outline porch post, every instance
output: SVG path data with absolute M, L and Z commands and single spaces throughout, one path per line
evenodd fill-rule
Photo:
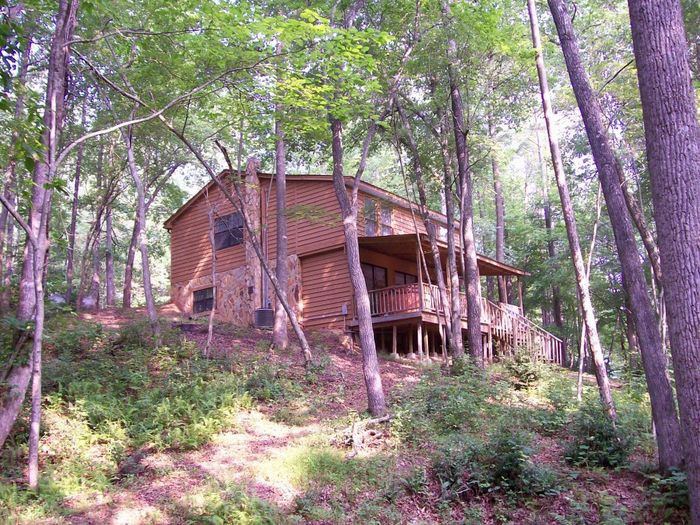
M 398 356 L 397 345 L 397 326 L 393 324 L 392 337 L 392 354 L 395 358 L 396 357 Z
M 416 247 L 417 276 L 418 284 L 419 302 L 420 310 L 422 313 L 424 307 L 423 286 L 423 280 L 421 258 L 421 249 L 420 237 L 418 237 L 418 241 Z M 420 331 L 420 321 L 419 323 L 419 333 Z
M 519 301 L 520 315 L 524 315 L 523 291 L 523 283 L 522 276 L 518 276 L 518 295 Z
M 409 336 L 408 340 L 409 348 L 408 359 L 415 359 L 416 356 L 414 352 L 413 343 L 413 327 L 411 324 L 409 327 Z
M 423 342 L 424 347 L 425 351 L 425 357 L 426 359 L 430 359 L 430 349 L 429 334 L 427 328 L 426 329 L 423 334 L 424 341 Z
M 417 356 L 419 360 L 423 360 L 423 338 L 422 321 L 420 320 L 418 321 L 417 330 L 417 336 L 418 354 Z

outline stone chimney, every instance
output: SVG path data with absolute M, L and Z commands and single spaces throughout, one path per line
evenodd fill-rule
M 247 162 L 245 172 L 245 179 L 243 183 L 243 205 L 251 227 L 260 246 L 261 219 L 260 198 L 260 185 L 258 175 L 260 161 L 254 157 L 250 157 Z M 253 246 L 247 230 L 244 234 L 245 256 L 245 278 L 248 291 L 251 320 L 254 319 L 254 310 L 263 306 L 262 301 L 262 266 Z

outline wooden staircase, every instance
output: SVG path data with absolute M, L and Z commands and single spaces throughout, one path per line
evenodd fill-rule
M 563 365 L 565 357 L 565 346 L 563 341 L 518 312 L 511 309 L 506 305 L 494 303 L 485 299 L 482 305 L 482 324 L 486 319 L 488 324 L 492 343 L 491 353 L 498 346 L 499 353 L 508 355 L 519 349 L 523 349 L 529 352 L 533 358 L 539 361 L 554 363 Z M 495 356 L 491 355 L 487 357 L 493 358 Z M 487 309 L 484 313 L 484 305 Z

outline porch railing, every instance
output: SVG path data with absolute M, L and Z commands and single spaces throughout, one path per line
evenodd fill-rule
M 512 311 L 503 305 L 494 303 L 483 297 L 481 301 L 481 323 L 488 326 L 488 331 L 492 339 L 510 351 L 519 348 L 526 348 L 536 359 L 562 364 L 564 359 L 564 342 L 520 313 Z M 439 314 L 443 313 L 438 286 L 426 283 L 412 283 L 368 291 L 371 312 L 372 316 L 382 316 L 412 312 L 425 312 Z M 466 320 L 467 303 L 465 294 L 460 293 L 461 318 Z

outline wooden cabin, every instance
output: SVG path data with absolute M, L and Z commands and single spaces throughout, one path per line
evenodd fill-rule
M 358 230 L 362 267 L 367 285 L 378 349 L 413 358 L 436 358 L 444 351 L 441 308 L 436 286 L 433 259 L 425 230 L 416 206 L 406 199 L 362 181 L 359 190 Z M 210 311 L 216 293 L 216 315 L 223 320 L 245 325 L 256 325 L 256 315 L 274 308 L 275 296 L 243 225 L 240 214 L 211 181 L 164 222 L 171 236 L 171 299 L 185 315 L 197 315 Z M 342 330 L 352 335 L 358 330 L 347 260 L 341 217 L 331 175 L 287 175 L 286 203 L 288 256 L 288 297 L 304 328 Z M 481 276 L 501 276 L 514 282 L 519 292 L 519 306 L 497 303 L 482 298 L 481 325 L 485 356 L 488 360 L 523 345 L 542 360 L 561 363 L 565 357 L 562 341 L 526 318 L 522 310 L 522 280 L 527 272 L 479 254 L 478 265 Z M 245 173 L 239 177 L 243 203 L 270 268 L 275 266 L 277 237 L 274 175 L 258 172 L 255 162 L 249 162 Z M 441 240 L 439 246 L 443 268 L 446 260 L 446 217 L 431 211 L 431 218 L 440 228 Z M 209 234 L 214 229 L 216 277 L 212 283 L 212 250 Z M 463 329 L 466 330 L 466 302 L 462 293 Z M 349 192 L 352 180 L 345 180 Z

